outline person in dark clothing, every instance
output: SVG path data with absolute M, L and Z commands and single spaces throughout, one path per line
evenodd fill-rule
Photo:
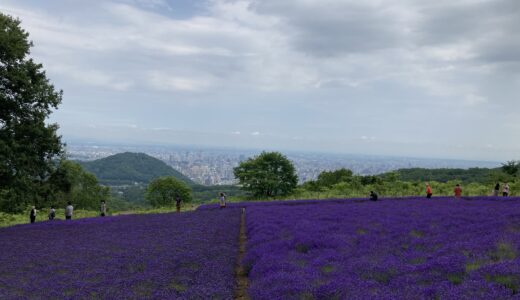
M 496 183 L 496 184 L 493 191 L 493 196 L 498 196 L 500 188 L 500 184 L 498 183 Z
M 181 205 L 182 199 L 180 198 L 181 197 L 177 195 L 175 200 L 176 202 L 176 208 L 177 212 L 180 212 L 181 208 Z
M 100 209 L 100 215 L 101 217 L 105 217 L 106 215 L 107 210 L 106 203 L 103 199 L 101 202 Z
M 50 221 L 51 220 L 54 220 L 56 212 L 54 207 L 52 206 L 51 206 L 48 217 Z
M 37 211 L 35 208 L 35 206 L 32 206 L 32 208 L 30 212 L 30 223 L 35 223 Z
M 372 201 L 376 201 L 378 200 L 378 196 L 377 193 L 376 193 L 373 191 L 371 191 L 370 194 L 370 200 Z

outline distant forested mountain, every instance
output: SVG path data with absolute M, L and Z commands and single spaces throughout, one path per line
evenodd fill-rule
M 88 171 L 94 174 L 102 184 L 109 185 L 121 185 L 139 183 L 148 183 L 155 178 L 163 176 L 172 176 L 192 186 L 196 185 L 193 181 L 162 161 L 143 153 L 134 153 L 127 152 L 123 153 L 117 154 L 108 157 L 88 162 L 82 161 L 78 162 Z
M 436 169 L 414 168 L 410 168 L 408 169 L 400 169 L 396 171 L 399 175 L 399 179 L 403 181 L 425 181 L 423 182 L 432 181 L 442 182 L 453 181 L 459 181 L 462 183 L 480 183 L 487 184 L 499 179 L 502 173 L 500 168 L 491 169 L 487 168 L 454 169 Z

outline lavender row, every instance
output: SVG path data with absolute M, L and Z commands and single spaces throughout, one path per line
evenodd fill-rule
M 247 208 L 248 253 L 244 261 L 249 270 L 250 288 L 249 293 L 253 299 L 490 299 L 506 299 L 517 296 L 520 288 L 520 260 L 517 253 L 520 248 L 520 201 L 497 201 L 490 201 L 486 198 L 473 198 L 467 201 L 450 198 L 427 200 L 423 199 L 391 200 L 376 202 L 323 202 L 306 205 L 255 205 Z
M 336 199 L 311 199 L 283 200 L 261 201 L 255 201 L 233 202 L 225 204 L 227 207 L 236 208 L 245 208 L 261 206 L 289 206 L 310 204 L 337 203 L 343 204 L 348 203 L 356 203 L 368 201 L 370 200 L 367 198 L 340 198 Z M 456 200 L 465 201 L 485 201 L 502 202 L 519 201 L 520 197 L 481 196 L 472 196 L 470 197 L 462 197 Z M 410 196 L 408 197 L 394 197 L 380 198 L 379 201 L 388 200 L 416 200 L 421 199 L 425 201 L 429 201 L 448 200 L 455 199 L 454 197 L 446 196 L 432 197 L 430 200 L 425 197 L 416 197 Z M 218 203 L 200 205 L 196 210 L 215 210 L 220 208 Z
M 238 242 L 240 215 L 238 210 L 206 211 L 178 214 L 138 215 L 85 219 L 67 222 L 63 221 L 45 222 L 0 229 L 0 298 L 5 299 L 19 298 L 23 299 L 62 298 L 76 299 L 80 298 L 127 299 L 232 299 L 234 287 L 234 269 L 238 252 Z

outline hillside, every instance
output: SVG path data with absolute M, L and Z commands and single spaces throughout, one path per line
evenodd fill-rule
M 400 180 L 405 181 L 435 181 L 440 182 L 455 181 L 459 181 L 462 183 L 475 183 L 488 184 L 493 182 L 501 172 L 500 168 L 493 169 L 485 168 L 455 169 L 436 169 L 414 168 L 410 168 L 408 169 L 400 169 L 396 171 L 399 175 Z
M 78 162 L 88 171 L 94 174 L 102 184 L 111 185 L 118 185 L 133 184 L 134 182 L 143 183 L 147 183 L 155 178 L 163 176 L 172 176 L 192 186 L 196 185 L 193 181 L 179 172 L 175 170 L 162 161 L 143 153 L 134 153 L 126 152 L 89 162 L 81 161 Z

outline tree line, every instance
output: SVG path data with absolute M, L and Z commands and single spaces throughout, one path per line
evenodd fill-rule
M 403 169 L 378 175 L 372 175 L 366 176 L 356 175 L 350 170 L 344 168 L 336 170 L 321 172 L 316 180 L 309 181 L 297 186 L 298 181 L 294 166 L 287 157 L 277 152 L 262 152 L 262 153 L 243 162 L 234 170 L 235 176 L 239 181 L 241 187 L 249 192 L 250 196 L 258 199 L 287 198 L 299 198 L 364 197 L 374 190 L 384 196 L 411 196 L 424 194 L 425 184 L 429 183 L 434 190 L 436 195 L 451 195 L 455 184 L 463 184 L 463 195 L 474 196 L 491 194 L 496 183 L 509 183 L 513 191 L 520 189 L 520 183 L 517 179 L 520 171 L 520 161 L 511 160 L 503 164 L 501 168 L 493 169 L 471 168 L 467 170 L 459 169 Z

